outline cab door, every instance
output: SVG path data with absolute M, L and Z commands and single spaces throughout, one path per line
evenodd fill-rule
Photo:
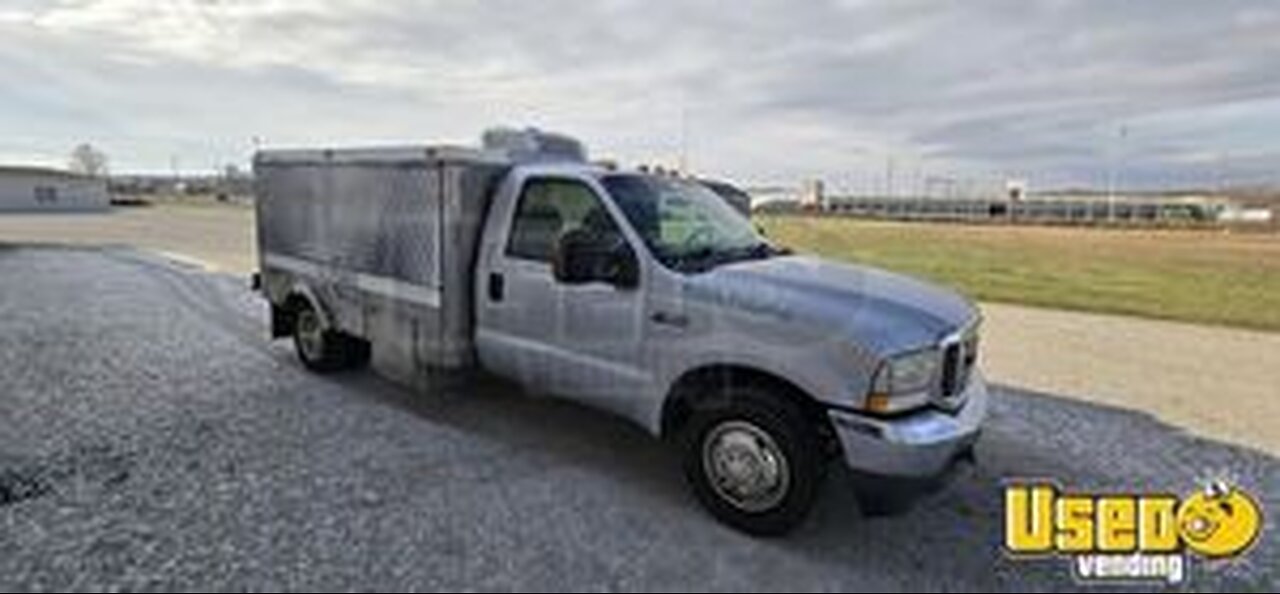
M 584 230 L 597 234 L 615 234 L 618 241 L 627 241 L 620 224 L 593 186 L 583 179 L 554 176 L 532 176 L 524 179 L 514 206 L 506 214 L 510 222 L 504 244 L 482 259 L 480 330 L 477 336 L 484 364 L 492 370 L 518 380 L 533 390 L 568 397 L 624 414 L 630 411 L 648 379 L 640 364 L 643 323 L 643 286 L 623 288 L 606 282 L 566 284 L 555 281 L 551 263 L 558 242 L 565 233 Z

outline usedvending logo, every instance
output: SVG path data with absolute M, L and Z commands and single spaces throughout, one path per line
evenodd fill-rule
M 1074 577 L 1082 582 L 1159 581 L 1180 585 L 1186 578 L 1188 557 L 1194 555 L 1206 559 L 1225 559 L 1240 556 L 1258 539 L 1262 524 L 1261 508 L 1255 499 L 1242 489 L 1219 481 L 1201 490 L 1182 498 L 1166 493 L 1126 494 L 1064 493 L 1050 482 L 1013 484 L 1005 487 L 1005 550 L 1015 558 L 1058 556 L 1070 559 Z

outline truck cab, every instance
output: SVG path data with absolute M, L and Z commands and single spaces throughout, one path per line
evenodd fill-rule
M 970 303 L 949 291 L 892 273 L 791 254 L 761 238 L 743 216 L 698 182 L 579 166 L 537 165 L 514 168 L 494 198 L 477 263 L 476 346 L 483 367 L 543 392 L 565 396 L 624 416 L 663 436 L 693 431 L 698 452 L 689 470 L 710 506 L 732 523 L 762 530 L 794 521 L 784 512 L 771 516 L 762 510 L 786 508 L 783 468 L 791 473 L 836 451 L 856 470 L 883 475 L 926 477 L 940 473 L 972 444 L 985 411 L 986 389 L 975 367 L 978 313 Z
M 898 481 L 939 477 L 971 450 L 986 414 L 988 391 L 977 365 L 979 314 L 973 304 L 950 290 L 899 274 L 792 253 L 760 236 L 746 217 L 696 180 L 600 168 L 580 159 L 518 159 L 491 178 L 469 260 L 470 345 L 476 366 L 537 392 L 571 399 L 621 416 L 679 444 L 685 476 L 697 497 L 718 519 L 752 534 L 778 534 L 792 529 L 806 517 L 829 463 L 841 462 L 863 476 Z M 369 328 L 315 318 L 313 337 L 362 341 L 377 352 L 382 341 Z M 285 302 L 287 290 L 277 289 L 272 303 Z M 297 340 L 305 363 L 307 340 Z M 303 302 L 302 309 L 332 309 Z

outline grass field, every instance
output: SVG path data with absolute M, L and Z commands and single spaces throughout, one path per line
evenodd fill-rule
M 797 216 L 756 216 L 770 237 L 799 251 L 881 266 L 922 276 L 956 286 L 978 299 L 1066 309 L 1112 313 L 1280 331 L 1280 235 L 1272 233 L 1227 233 L 1220 231 L 1159 230 L 1116 230 L 1060 227 L 984 226 L 888 222 Z

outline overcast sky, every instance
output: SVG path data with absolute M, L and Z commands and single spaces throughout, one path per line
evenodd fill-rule
M 684 142 L 692 168 L 751 184 L 790 183 L 821 176 L 833 187 L 865 192 L 883 185 L 890 160 L 899 188 L 941 175 L 977 179 L 1030 178 L 1035 185 L 1104 184 L 1113 163 L 1122 185 L 1205 185 L 1219 180 L 1280 182 L 1280 2 L 1215 0 L 1087 1 L 740 0 L 731 2 L 590 1 L 200 0 L 0 0 L 0 161 L 62 164 L 74 143 L 89 140 L 109 153 L 114 171 L 168 171 L 174 158 L 182 170 L 210 169 L 225 162 L 246 163 L 258 136 L 265 146 L 420 141 L 472 142 L 492 124 L 534 125 L 578 135 L 597 157 L 676 164 Z

